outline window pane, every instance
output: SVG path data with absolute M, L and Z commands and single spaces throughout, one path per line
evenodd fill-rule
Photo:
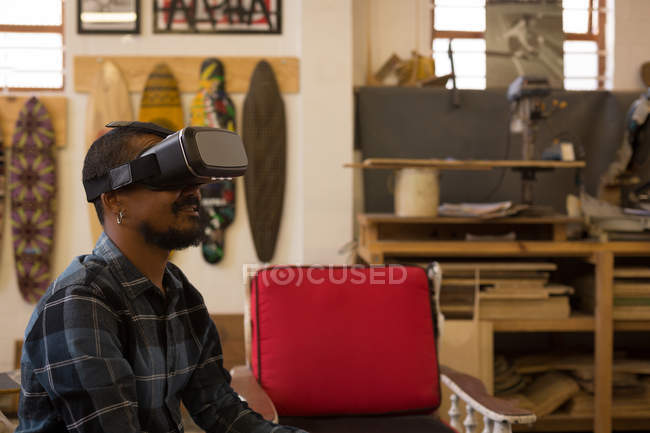
M 564 85 L 566 90 L 596 90 L 598 87 L 598 83 L 596 78 L 565 78 Z
M 57 33 L 0 33 L 0 86 L 44 88 L 61 88 L 63 83 L 63 68 L 62 35 Z
M 562 3 L 562 7 L 566 9 L 586 9 L 589 7 L 591 0 L 563 0 Z
M 485 46 L 485 39 L 479 39 L 459 38 L 453 40 L 452 45 L 454 57 L 454 63 L 458 88 L 485 89 L 485 84 L 486 65 Z M 445 38 L 438 38 L 433 40 L 433 53 L 436 70 L 436 75 L 440 76 L 451 73 L 451 66 L 447 51 L 449 44 L 449 39 Z M 448 87 L 452 86 L 449 81 Z
M 598 49 L 597 43 L 593 41 L 564 41 L 563 48 L 565 53 L 597 53 Z
M 598 76 L 598 48 L 596 43 L 592 41 L 564 41 L 564 75 L 568 78 L 589 78 Z
M 598 77 L 598 58 L 597 54 L 575 53 L 576 54 L 569 53 L 564 54 L 564 73 L 565 77 Z
M 486 0 L 435 0 L 435 6 L 459 6 L 464 7 L 468 6 L 477 7 L 484 7 L 486 3 Z
M 563 12 L 563 28 L 564 32 L 569 33 L 587 33 L 588 29 L 588 25 L 589 13 L 588 9 L 581 10 L 575 9 L 565 9 Z
M 62 2 L 59 0 L 0 0 L 0 24 L 15 25 L 62 25 Z
M 436 6 L 434 16 L 434 28 L 437 30 L 450 30 L 473 31 L 485 31 L 486 26 L 485 21 L 485 7 L 450 7 Z

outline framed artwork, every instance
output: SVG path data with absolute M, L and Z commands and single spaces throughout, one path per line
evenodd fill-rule
M 282 0 L 153 0 L 154 16 L 154 33 L 231 33 L 281 34 L 282 30 Z
M 96 34 L 140 34 L 140 0 L 78 0 L 78 33 L 83 34 L 95 33 Z

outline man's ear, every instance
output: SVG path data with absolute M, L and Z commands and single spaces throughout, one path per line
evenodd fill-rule
M 103 206 L 105 210 L 114 214 L 118 214 L 121 209 L 120 207 L 120 203 L 118 195 L 115 191 L 109 191 L 101 194 L 101 201 Z

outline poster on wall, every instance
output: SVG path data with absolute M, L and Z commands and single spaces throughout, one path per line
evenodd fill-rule
M 282 30 L 282 0 L 154 0 L 153 4 L 154 12 L 154 33 L 243 33 L 280 34 Z
M 519 75 L 547 77 L 552 87 L 562 88 L 564 71 L 563 60 L 563 48 L 564 36 L 562 20 L 562 0 L 488 0 L 486 7 L 486 83 L 488 88 L 501 88 L 506 87 Z
M 102 33 L 135 34 L 140 33 L 140 25 L 139 0 L 78 0 L 78 33 Z

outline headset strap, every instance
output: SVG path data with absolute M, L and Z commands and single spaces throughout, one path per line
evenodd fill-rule
M 96 199 L 103 193 L 116 190 L 150 177 L 160 175 L 160 169 L 155 154 L 150 154 L 143 157 L 137 158 L 127 163 L 121 165 L 110 170 L 108 174 L 98 177 L 93 178 L 83 182 L 86 193 L 87 201 L 92 202 Z

